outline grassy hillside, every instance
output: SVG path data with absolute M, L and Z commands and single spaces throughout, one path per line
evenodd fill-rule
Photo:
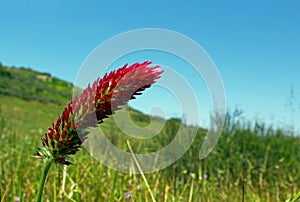
M 0 64 L 0 96 L 3 95 L 15 97 L 30 101 L 34 100 L 35 101 L 44 103 L 65 104 L 67 100 L 71 99 L 72 94 L 73 86 L 72 84 L 53 77 L 47 73 L 40 73 L 27 68 L 6 67 Z
M 198 129 L 197 135 L 190 149 L 183 155 L 181 159 L 169 167 L 151 174 L 147 174 L 146 177 L 157 201 L 243 201 L 254 201 L 258 202 L 269 201 L 284 201 L 300 189 L 300 138 L 285 135 L 284 130 L 267 127 L 262 123 L 257 123 L 252 127 L 245 123 L 240 122 L 238 117 L 227 116 L 227 124 L 215 149 L 206 159 L 199 160 L 198 155 L 206 133 L 205 129 Z M 0 200 L 9 201 L 15 201 L 15 197 L 19 197 L 21 201 L 34 201 L 37 190 L 40 175 L 44 166 L 42 162 L 33 158 L 36 147 L 40 145 L 40 139 L 52 122 L 56 120 L 57 114 L 61 112 L 63 106 L 69 98 L 70 94 L 62 94 L 61 90 L 53 90 L 52 94 L 60 98 L 53 99 L 46 96 L 46 92 L 41 91 L 42 100 L 35 99 L 36 96 L 26 97 L 15 94 L 15 90 L 21 88 L 22 81 L 12 87 L 5 85 L 1 78 L 0 110 Z M 141 175 L 134 175 L 118 173 L 103 166 L 93 158 L 83 149 L 71 161 L 75 164 L 68 167 L 65 186 L 62 180 L 62 169 L 52 167 L 45 190 L 45 201 L 108 201 L 112 197 L 114 201 L 152 201 Z M 120 131 L 114 122 L 112 116 L 101 125 L 109 140 L 121 149 L 128 151 L 125 141 L 129 139 L 135 151 L 141 153 L 155 151 L 162 148 L 171 142 L 178 130 L 181 121 L 174 118 L 167 121 L 165 126 L 155 138 L 142 141 L 130 138 Z M 41 81 L 36 77 L 40 74 L 28 69 L 12 69 L 1 67 L 1 77 L 5 78 L 9 75 L 15 78 L 22 76 L 36 80 L 28 91 L 29 84 L 23 85 L 25 91 L 32 92 L 37 88 L 36 83 L 44 86 L 44 90 L 65 88 L 72 89 L 67 84 L 59 80 L 58 84 L 51 83 L 53 78 Z M 150 123 L 149 117 L 135 110 L 130 109 L 131 117 L 135 124 L 142 127 Z M 157 123 L 162 122 L 161 118 L 154 118 Z M 125 199 L 126 193 L 131 195 L 129 199 Z M 24 77 L 17 80 L 25 81 Z M 123 111 L 117 112 L 122 115 Z

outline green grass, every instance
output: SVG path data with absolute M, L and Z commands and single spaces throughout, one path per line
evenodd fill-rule
M 205 129 L 199 129 L 197 136 L 192 146 L 179 161 L 167 168 L 152 174 L 144 174 L 157 201 L 242 201 L 243 185 L 245 192 L 245 201 L 284 201 L 299 191 L 300 183 L 300 136 L 286 136 L 284 131 L 268 128 L 261 124 L 257 124 L 254 128 L 238 123 L 228 123 L 214 151 L 205 160 L 199 160 L 198 155 L 205 133 Z M 52 104 L 39 103 L 35 101 L 27 101 L 17 98 L 1 96 L 0 101 L 1 108 L 0 141 L 0 198 L 4 197 L 4 201 L 14 201 L 14 196 L 19 196 L 22 201 L 33 201 L 36 195 L 40 176 L 45 165 L 40 161 L 32 158 L 36 148 L 40 144 L 40 139 L 47 130 L 51 122 L 55 121 L 63 107 Z M 105 167 L 95 160 L 83 149 L 71 161 L 75 164 L 68 167 L 64 182 L 62 168 L 51 167 L 44 191 L 44 201 L 107 201 L 111 200 L 116 201 L 153 201 L 141 175 L 134 175 L 119 173 Z M 121 148 L 127 150 L 126 140 L 130 141 L 134 150 L 142 153 L 156 150 L 165 146 L 172 140 L 172 134 L 177 131 L 179 122 L 175 119 L 169 120 L 160 135 L 148 141 L 136 141 L 132 138 L 127 137 L 116 128 L 111 117 L 105 121 L 102 127 L 109 134 L 108 138 Z M 131 115 L 136 124 L 142 126 L 149 124 L 149 118 L 131 109 Z M 131 191 L 131 199 L 125 199 L 124 194 Z M 208 175 L 207 180 L 202 176 Z
M 120 173 L 107 168 L 102 165 L 94 159 L 83 149 L 71 160 L 75 165 L 68 166 L 66 173 L 59 167 L 51 167 L 43 195 L 44 201 L 141 201 L 153 201 L 152 196 L 158 201 L 249 201 L 262 202 L 285 201 L 294 197 L 295 201 L 299 199 L 300 179 L 300 136 L 289 136 L 285 130 L 268 127 L 262 123 L 255 123 L 254 127 L 249 124 L 239 122 L 236 113 L 227 117 L 227 121 L 221 137 L 213 152 L 205 159 L 199 160 L 198 155 L 206 133 L 205 129 L 199 128 L 192 146 L 178 161 L 169 167 L 154 173 L 142 175 L 136 175 Z M 17 195 L 23 201 L 35 201 L 40 177 L 45 164 L 37 159 L 32 158 L 37 147 L 41 145 L 41 138 L 47 130 L 51 123 L 55 121 L 71 96 L 73 86 L 46 73 L 40 73 L 24 68 L 10 68 L 0 65 L 0 200 L 12 202 Z M 168 145 L 172 141 L 178 130 L 180 123 L 178 119 L 169 119 L 158 135 L 150 139 L 140 140 L 126 136 L 115 123 L 113 117 L 109 117 L 101 126 L 109 140 L 121 149 L 129 152 L 129 144 L 136 153 L 147 153 L 159 150 Z M 144 127 L 150 124 L 150 117 L 130 108 L 130 117 L 137 126 Z M 142 130 L 145 134 L 154 132 L 164 120 L 157 117 L 151 117 L 154 127 Z M 117 116 L 122 117 L 126 115 L 123 111 L 119 111 Z M 125 199 L 125 193 L 131 193 L 131 198 Z M 185 131 L 192 127 L 184 127 Z M 181 141 L 185 141 L 184 137 Z
M 72 84 L 54 77 L 47 73 L 37 72 L 28 68 L 20 67 L 22 68 L 8 67 L 0 65 L 0 95 L 6 95 L 21 98 L 25 100 L 42 102 L 44 103 L 65 104 L 66 100 L 71 98 L 72 94 L 73 86 Z

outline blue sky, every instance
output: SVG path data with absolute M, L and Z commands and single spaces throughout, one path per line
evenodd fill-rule
M 120 33 L 134 29 L 149 28 L 159 28 L 172 30 L 188 36 L 205 49 L 215 63 L 224 82 L 229 110 L 238 107 L 244 110 L 248 118 L 271 121 L 277 124 L 297 122 L 300 116 L 300 36 L 300 1 L 179 1 L 92 1 L 61 1 L 56 0 L 46 1 L 29 0 L 13 1 L 0 1 L 0 62 L 5 65 L 10 65 L 28 67 L 44 72 L 49 72 L 53 75 L 71 82 L 75 81 L 79 68 L 91 51 L 104 41 Z M 286 107 L 292 86 L 293 86 L 294 95 L 293 102 L 295 107 Z M 207 115 L 210 110 L 203 110 Z M 137 104 L 138 109 L 143 107 Z

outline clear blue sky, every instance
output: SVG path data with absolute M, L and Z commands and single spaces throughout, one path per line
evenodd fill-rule
M 169 29 L 183 34 L 191 38 L 204 48 L 216 64 L 224 82 L 229 109 L 238 106 L 245 111 L 248 117 L 266 120 L 274 119 L 274 123 L 299 121 L 300 94 L 300 1 L 179 1 L 111 1 L 64 1 L 58 0 L 46 1 L 26 0 L 0 1 L 0 62 L 5 65 L 10 65 L 28 67 L 44 72 L 48 72 L 57 77 L 73 82 L 81 65 L 90 52 L 101 43 L 117 34 L 134 29 L 151 27 Z M 294 89 L 294 108 L 286 107 L 292 85 Z

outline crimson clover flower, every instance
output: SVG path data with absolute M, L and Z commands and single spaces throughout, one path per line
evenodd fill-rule
M 62 113 L 52 125 L 42 139 L 43 147 L 39 147 L 36 153 L 36 157 L 47 160 L 52 160 L 58 164 L 69 165 L 68 157 L 75 154 L 80 148 L 82 143 L 87 137 L 89 127 L 97 127 L 106 118 L 111 115 L 123 105 L 127 104 L 130 99 L 135 99 L 135 96 L 141 94 L 143 90 L 150 87 L 160 76 L 163 71 L 159 71 L 160 66 L 150 67 L 151 62 L 146 61 L 142 63 L 136 63 L 130 66 L 126 65 L 105 75 L 101 79 L 99 78 L 86 88 L 80 95 L 73 98 L 64 109 Z

